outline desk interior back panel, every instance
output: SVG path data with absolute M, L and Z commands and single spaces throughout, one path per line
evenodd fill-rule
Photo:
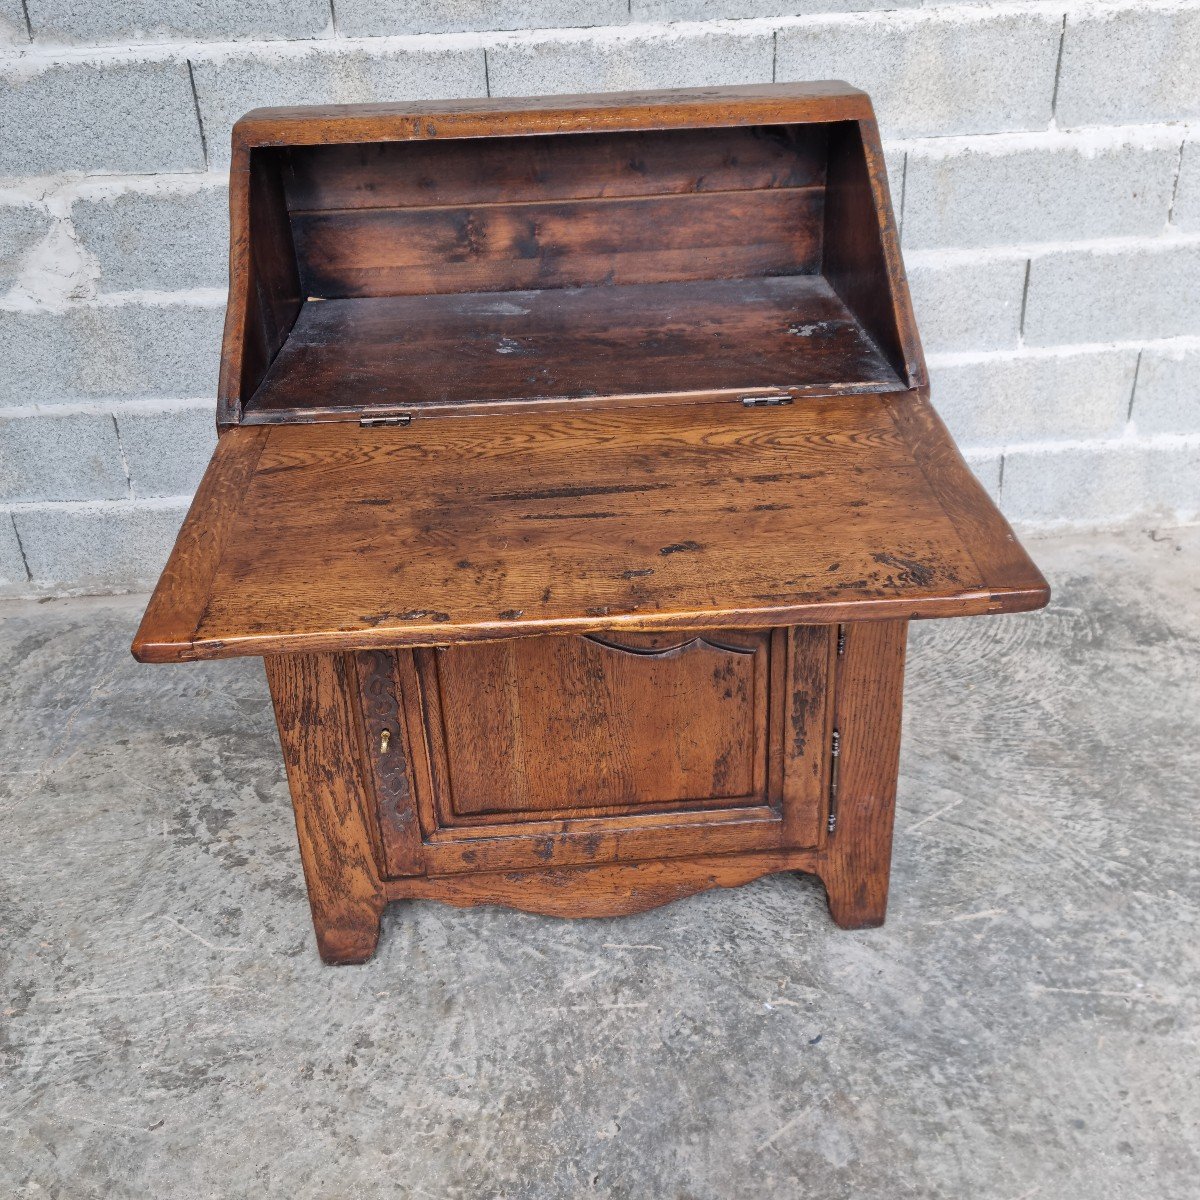
M 485 291 L 811 273 L 820 270 L 825 170 L 825 126 L 640 132 L 296 148 L 287 153 L 282 168 L 305 294 L 324 298 Z

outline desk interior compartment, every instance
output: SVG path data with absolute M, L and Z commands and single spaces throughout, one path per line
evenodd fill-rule
M 257 147 L 248 156 L 249 225 L 253 233 L 244 357 L 237 378 L 227 380 L 226 420 L 253 424 L 355 418 L 370 413 L 417 415 L 445 410 L 620 398 L 631 403 L 694 396 L 896 391 L 910 386 L 921 369 L 901 330 L 889 275 L 875 209 L 888 201 L 880 165 L 874 180 L 859 121 L 836 121 Z

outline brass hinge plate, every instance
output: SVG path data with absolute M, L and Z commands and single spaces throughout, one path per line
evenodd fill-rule
M 386 416 L 362 416 L 359 421 L 360 427 L 369 428 L 406 426 L 412 422 L 412 414 L 398 414 Z
M 837 809 L 841 747 L 840 742 L 840 732 L 835 728 L 832 733 L 830 754 L 831 758 L 829 792 L 829 804 L 827 826 L 827 834 L 835 833 L 837 822 Z

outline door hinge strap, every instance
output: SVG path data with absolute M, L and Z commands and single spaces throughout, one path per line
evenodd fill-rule
M 841 747 L 840 746 L 840 732 L 836 729 L 832 731 L 831 746 L 831 759 L 829 793 L 829 804 L 827 826 L 827 832 L 832 835 L 835 831 L 837 823 L 837 812 Z
M 787 406 L 793 403 L 792 395 L 780 395 L 742 396 L 741 401 L 742 405 L 747 408 L 770 407 Z
M 839 624 L 837 631 L 837 657 L 843 657 L 845 653 L 846 641 L 846 624 Z
M 411 414 L 399 414 L 384 416 L 361 416 L 359 423 L 362 428 L 372 428 L 406 426 L 410 424 L 412 420 Z

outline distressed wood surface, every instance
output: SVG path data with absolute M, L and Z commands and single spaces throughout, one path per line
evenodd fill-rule
M 900 742 L 907 627 L 906 621 L 849 624 L 846 628 L 845 652 L 839 663 L 833 722 L 840 734 L 839 777 L 835 829 L 828 838 L 816 869 L 826 888 L 831 915 L 838 925 L 850 929 L 882 925 L 886 914 Z
M 414 804 L 410 749 L 412 734 L 403 711 L 395 655 L 386 651 L 368 651 L 353 656 L 357 681 L 357 692 L 362 721 L 365 776 L 372 786 L 387 874 L 394 875 L 421 873 L 424 865 L 420 829 Z M 418 725 L 416 737 L 423 735 Z
M 871 101 L 844 83 L 819 83 L 575 97 L 257 110 L 233 129 L 230 293 L 218 403 L 219 445 L 133 646 L 146 662 L 265 654 L 320 950 L 327 962 L 361 961 L 373 952 L 385 901 L 414 896 L 580 917 L 633 913 L 690 893 L 792 868 L 819 874 L 835 921 L 849 929 L 882 923 L 886 906 L 908 620 L 1040 608 L 1049 590 L 932 411 Z
M 805 370 L 812 354 L 795 352 L 784 385 L 890 386 L 913 365 L 889 352 L 896 338 L 915 345 L 915 331 L 896 332 L 894 321 L 912 321 L 891 283 L 899 258 L 844 254 L 862 238 L 846 225 L 876 218 L 887 205 L 886 185 L 862 172 L 863 154 L 878 153 L 846 132 L 873 115 L 866 95 L 837 82 L 491 101 L 259 110 L 238 121 L 232 138 L 230 295 L 218 405 L 221 425 L 241 423 L 267 370 L 293 340 L 288 336 L 302 306 L 314 299 L 517 290 L 819 274 L 827 241 L 833 249 L 829 271 L 854 312 L 850 359 Z M 750 344 L 750 378 L 736 365 L 732 386 L 754 388 L 779 382 L 763 375 L 754 333 L 734 330 L 697 348 L 675 339 L 674 372 L 730 356 L 733 345 Z M 301 364 L 286 400 L 276 390 L 257 405 L 257 413 L 309 410 L 312 416 L 359 404 L 365 389 L 344 377 L 338 398 L 308 396 L 309 377 Z M 643 357 L 621 336 L 608 345 L 566 346 L 567 357 Z M 542 377 L 554 363 L 517 363 L 524 386 L 498 395 L 548 394 Z M 584 380 L 579 398 L 597 394 L 657 394 L 643 383 L 614 388 Z M 397 392 L 395 346 L 388 347 L 375 387 Z M 793 314 L 793 323 L 816 328 L 823 321 L 819 305 Z M 826 205 L 826 176 L 832 166 L 839 203 Z M 394 393 L 377 403 L 406 402 Z M 695 390 L 676 381 L 667 390 Z M 537 332 L 534 317 L 521 332 Z M 354 308 L 354 322 L 371 319 Z
M 284 178 L 289 210 L 294 213 L 475 204 L 486 194 L 489 203 L 686 194 L 819 186 L 824 183 L 826 126 L 770 125 L 765 126 L 575 134 L 568 138 L 548 134 L 455 141 L 377 142 L 295 147 L 288 151 Z
M 434 296 L 335 300 L 307 303 L 287 344 L 253 398 L 246 416 L 297 421 L 328 411 L 343 418 L 379 407 L 414 412 L 502 401 L 493 411 L 506 417 L 513 401 L 652 396 L 725 391 L 741 394 L 795 388 L 825 391 L 899 389 L 902 382 L 827 283 L 818 276 L 772 278 Z
M 266 667 L 296 819 L 297 833 L 319 951 L 323 960 L 332 964 L 363 962 L 373 954 L 379 935 L 379 920 L 386 898 L 378 862 L 371 807 L 354 698 L 358 687 L 351 663 L 341 654 L 281 656 L 266 660 Z
M 702 891 L 739 886 L 773 872 L 811 869 L 816 858 L 811 850 L 779 850 L 759 853 L 691 857 L 668 861 L 589 865 L 568 869 L 516 872 L 486 872 L 448 877 L 420 877 L 387 883 L 388 899 L 432 899 L 460 907 L 493 904 L 554 917 L 613 917 L 642 912 Z
M 149 662 L 293 651 L 441 644 L 536 633 L 762 626 L 872 618 L 956 615 L 1039 607 L 1048 595 L 1042 578 L 1017 545 L 1006 540 L 1003 578 L 988 574 L 985 539 L 1012 535 L 970 475 L 936 476 L 936 458 L 916 459 L 913 446 L 878 396 L 811 399 L 785 408 L 745 410 L 742 406 L 677 406 L 549 418 L 521 414 L 503 422 L 445 416 L 403 428 L 370 429 L 344 424 L 271 427 L 263 450 L 259 428 L 226 432 L 223 459 L 259 455 L 252 479 L 236 500 L 204 489 L 189 520 L 229 526 L 226 549 L 215 571 L 206 557 L 194 580 L 188 543 L 175 552 L 169 566 L 179 599 L 169 610 L 153 603 L 135 641 L 135 653 Z M 980 515 L 968 546 L 949 514 L 961 506 Z
M 671 806 L 766 803 L 767 715 L 770 631 L 755 634 L 665 635 L 617 638 L 581 637 L 523 639 L 438 650 L 434 656 L 446 750 L 448 810 L 453 817 L 525 817 L 635 811 Z
M 498 97 L 371 104 L 263 108 L 250 111 L 235 124 L 232 137 L 235 152 L 259 147 L 292 146 L 527 135 L 776 124 L 868 119 L 873 116 L 869 96 L 840 80 L 513 98 Z
M 809 783 L 821 776 L 822 743 L 785 737 L 783 725 L 793 703 L 819 712 L 827 702 L 828 639 L 790 630 L 721 632 L 545 638 L 395 653 L 404 682 L 411 719 L 422 727 L 429 759 L 417 773 L 411 806 L 423 829 L 423 860 L 429 874 L 558 868 L 583 864 L 764 850 L 817 844 L 822 798 Z
M 493 202 L 444 207 L 352 209 L 294 215 L 293 226 L 307 296 L 322 298 L 390 296 L 648 283 L 704 279 L 813 273 L 820 264 L 823 190 L 808 188 L 563 201 L 547 200 L 499 205 Z

